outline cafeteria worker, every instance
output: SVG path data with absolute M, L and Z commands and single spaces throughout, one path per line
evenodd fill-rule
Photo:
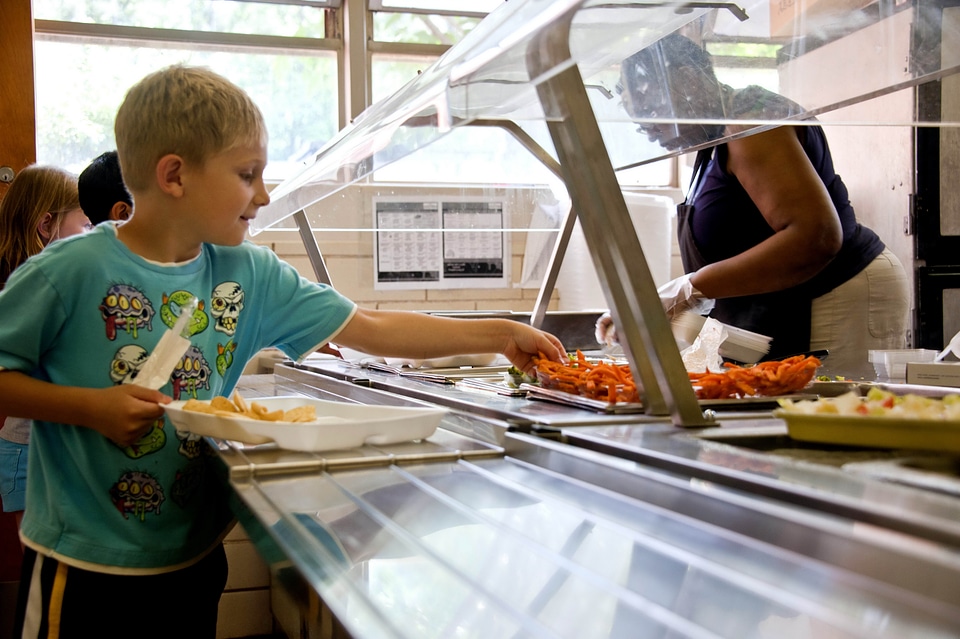
M 874 377 L 867 350 L 904 348 L 910 297 L 903 265 L 874 232 L 858 222 L 845 186 L 835 169 L 823 129 L 810 121 L 797 126 L 780 126 L 711 146 L 710 142 L 746 129 L 729 120 L 780 119 L 803 112 L 802 107 L 777 94 L 757 86 L 735 89 L 718 81 L 709 54 L 687 37 L 673 33 L 622 61 L 619 86 L 623 107 L 649 139 L 672 151 L 703 145 L 685 203 L 678 207 L 678 237 L 685 274 L 661 286 L 659 292 L 666 313 L 671 318 L 686 310 L 705 311 L 721 322 L 772 337 L 769 360 L 811 350 L 828 349 L 823 371 L 852 378 Z M 727 121 L 723 124 L 668 123 L 664 120 Z

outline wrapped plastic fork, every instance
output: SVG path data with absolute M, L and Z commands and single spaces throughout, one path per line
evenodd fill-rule
M 156 390 L 160 389 L 168 382 L 173 371 L 190 346 L 189 333 L 189 323 L 198 305 L 197 297 L 191 297 L 189 301 L 181 307 L 180 314 L 173 327 L 168 330 L 161 338 L 153 351 L 131 382 L 140 386 Z

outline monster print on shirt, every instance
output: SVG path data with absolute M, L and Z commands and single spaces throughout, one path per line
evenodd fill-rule
M 160 318 L 166 326 L 173 328 L 182 311 L 183 307 L 195 296 L 188 291 L 178 290 L 168 295 L 163 293 L 160 311 Z M 192 315 L 188 328 L 190 336 L 198 334 L 205 330 L 209 324 L 209 318 L 204 309 L 204 301 L 198 297 L 198 304 Z
M 124 384 L 133 382 L 149 356 L 148 352 L 142 347 L 136 344 L 132 344 L 121 347 L 117 350 L 111 363 L 109 377 L 116 384 Z
M 171 490 L 171 497 L 176 505 L 182 508 L 186 507 L 188 503 L 198 492 L 205 481 L 206 473 L 206 468 L 205 463 L 201 460 L 194 460 L 187 465 L 187 467 L 177 472 Z
M 175 434 L 179 442 L 178 453 L 191 460 L 199 458 L 204 452 L 205 441 L 203 442 L 202 436 L 187 432 L 175 430 Z
M 165 499 L 163 489 L 153 476 L 140 471 L 126 471 L 110 489 L 111 500 L 124 519 L 128 519 L 131 513 L 141 521 L 145 520 L 147 514 L 151 512 L 159 516 L 161 505 Z
M 156 312 L 148 298 L 141 292 L 132 286 L 124 284 L 115 284 L 109 288 L 99 308 L 102 317 L 105 322 L 107 339 L 112 340 L 116 339 L 118 330 L 124 330 L 136 339 L 140 329 L 145 328 L 152 331 L 152 319 Z
M 182 508 L 186 508 L 191 500 L 202 491 L 209 495 L 204 486 L 212 482 L 211 486 L 221 492 L 217 487 L 222 485 L 211 473 L 210 461 L 216 456 L 216 451 L 205 441 L 199 441 L 199 448 L 201 458 L 193 459 L 184 467 L 178 470 L 169 491 L 170 497 L 175 504 Z
M 239 316 L 244 307 L 244 292 L 240 284 L 236 282 L 231 281 L 222 283 L 215 288 L 211 295 L 211 314 L 215 320 L 215 330 L 231 337 L 235 334 L 239 321 Z
M 166 434 L 164 430 L 165 419 L 161 417 L 151 427 L 149 431 L 133 444 L 123 448 L 125 454 L 132 459 L 136 459 L 157 451 L 163 448 L 166 443 Z
M 174 400 L 179 400 L 184 392 L 196 399 L 198 389 L 210 390 L 210 377 L 212 370 L 202 353 L 196 346 L 191 345 L 174 370 L 172 378 Z
M 233 340 L 229 340 L 226 345 L 218 343 L 217 348 L 218 354 L 215 361 L 216 363 L 216 368 L 221 377 L 225 375 L 227 370 L 232 364 L 234 359 L 233 354 L 236 349 L 236 345 Z
M 132 344 L 121 347 L 116 352 L 110 366 L 109 377 L 117 385 L 121 384 L 134 383 L 137 375 L 148 357 L 147 351 L 139 345 Z M 136 459 L 161 449 L 166 444 L 166 435 L 163 429 L 165 421 L 161 416 L 152 426 L 148 432 L 135 443 L 123 448 L 125 454 L 132 459 Z

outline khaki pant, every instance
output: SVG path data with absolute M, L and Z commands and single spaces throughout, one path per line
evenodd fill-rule
M 904 349 L 910 306 L 910 297 L 904 267 L 890 249 L 886 249 L 856 276 L 825 295 L 812 301 L 811 350 L 827 349 L 829 354 L 818 373 L 825 375 L 841 375 L 854 380 L 877 378 L 873 366 L 868 360 L 868 350 Z

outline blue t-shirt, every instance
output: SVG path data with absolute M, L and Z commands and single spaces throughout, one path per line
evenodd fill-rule
M 178 400 L 230 394 L 248 360 L 264 347 L 277 347 L 297 361 L 336 335 L 354 314 L 355 305 L 328 286 L 310 283 L 268 249 L 247 242 L 237 247 L 205 245 L 197 258 L 183 264 L 157 264 L 137 256 L 118 240 L 113 224 L 105 224 L 84 235 L 57 242 L 19 267 L 0 294 L 0 368 L 20 371 L 60 385 L 100 388 L 129 381 L 179 314 L 179 308 L 194 294 L 201 302 L 191 322 L 191 345 L 163 391 Z M 123 449 L 90 428 L 35 421 L 31 437 L 26 510 L 21 532 L 30 544 L 70 562 L 150 570 L 173 567 L 194 561 L 220 539 L 232 519 L 222 481 L 213 476 L 212 452 L 202 439 L 179 433 L 163 418 L 137 444 Z

